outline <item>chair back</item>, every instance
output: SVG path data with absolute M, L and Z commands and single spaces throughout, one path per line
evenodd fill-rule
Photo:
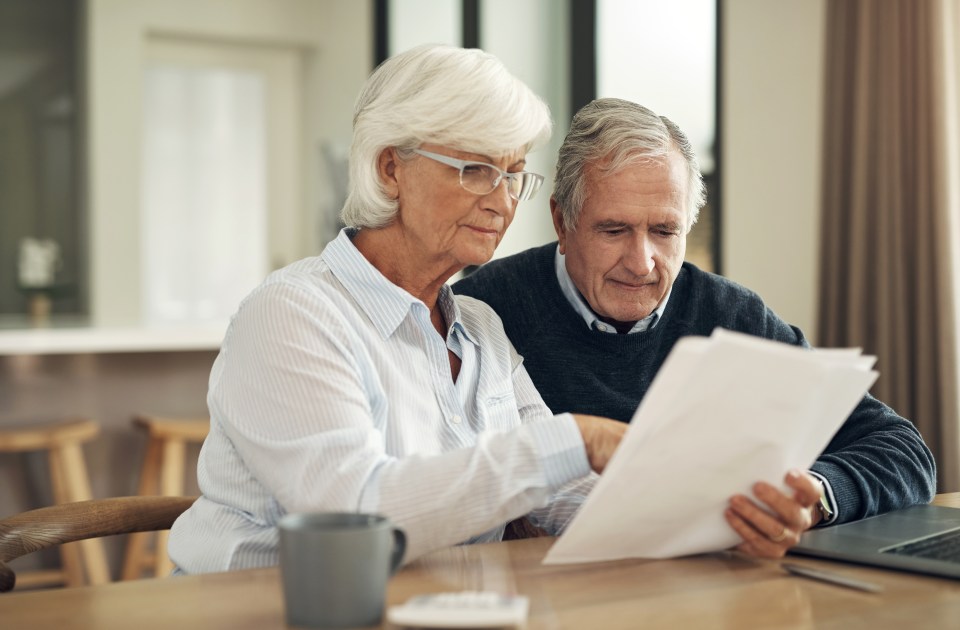
M 177 518 L 194 503 L 197 497 L 132 496 L 72 502 L 32 510 L 0 520 L 0 593 L 12 590 L 15 584 L 15 574 L 6 563 L 29 553 L 75 541 L 128 533 L 169 529 Z

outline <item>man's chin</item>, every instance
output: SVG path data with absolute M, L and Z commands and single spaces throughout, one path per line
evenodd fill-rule
M 648 308 L 645 306 L 641 308 L 635 308 L 625 309 L 612 314 L 611 320 L 612 319 L 622 324 L 632 324 L 644 319 L 653 313 L 656 308 L 656 304 L 654 304 Z

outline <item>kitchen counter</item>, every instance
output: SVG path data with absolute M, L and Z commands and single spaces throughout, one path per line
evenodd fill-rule
M 161 327 L 136 326 L 126 327 L 95 327 L 78 325 L 74 322 L 59 321 L 44 327 L 24 328 L 5 327 L 4 322 L 0 322 L 0 356 L 52 354 L 90 354 L 136 352 L 172 352 L 206 350 L 218 350 L 227 326 L 226 322 L 218 323 L 208 323 L 178 327 L 169 326 Z

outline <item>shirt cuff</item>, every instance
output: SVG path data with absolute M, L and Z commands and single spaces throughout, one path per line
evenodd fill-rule
M 579 429 L 572 415 L 567 412 L 548 419 L 528 423 L 522 426 L 530 437 L 535 448 L 545 476 L 547 485 L 553 490 L 558 489 L 566 484 L 589 474 L 590 468 L 585 446 Z
M 837 520 L 839 512 L 832 487 L 824 476 L 814 471 L 810 470 L 809 473 L 820 481 L 824 489 L 824 494 L 833 514 L 829 519 L 820 521 L 817 525 L 817 527 L 830 525 Z

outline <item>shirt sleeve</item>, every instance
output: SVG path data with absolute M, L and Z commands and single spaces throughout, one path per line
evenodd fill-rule
M 583 443 L 573 418 L 567 414 L 555 417 L 547 413 L 521 365 L 513 376 L 523 424 L 511 431 L 479 434 L 475 445 L 435 455 L 395 457 L 386 453 L 383 435 L 374 422 L 373 405 L 383 404 L 369 371 L 360 368 L 365 354 L 343 313 L 325 297 L 283 284 L 266 285 L 247 301 L 232 323 L 223 369 L 211 383 L 211 405 L 217 405 L 226 433 L 249 470 L 241 471 L 273 496 L 285 512 L 327 510 L 380 512 L 407 532 L 407 560 L 434 549 L 458 543 L 544 505 L 559 487 L 589 472 Z
M 535 525 L 542 528 L 552 535 L 561 535 L 572 519 L 579 510 L 599 479 L 599 475 L 591 471 L 588 475 L 566 485 L 556 492 L 545 507 L 532 510 L 528 516 L 531 522 Z
M 527 515 L 533 524 L 554 535 L 559 535 L 580 508 L 599 478 L 597 474 L 591 471 L 587 462 L 585 448 L 579 453 L 567 452 L 567 461 L 558 461 L 552 457 L 546 464 L 550 468 L 557 464 L 552 474 L 548 473 L 549 477 L 556 480 L 574 477 L 574 481 L 565 484 L 551 496 L 545 506 L 536 508 Z M 536 389 L 522 364 L 522 358 L 513 349 L 514 361 L 514 378 L 515 390 L 522 420 L 527 423 L 534 423 L 545 418 L 551 417 L 551 412 Z M 561 414 L 565 416 L 570 416 L 574 429 L 580 434 L 571 414 Z

